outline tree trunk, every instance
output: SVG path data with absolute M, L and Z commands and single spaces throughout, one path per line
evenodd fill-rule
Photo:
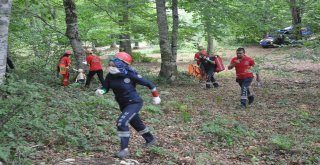
M 133 49 L 139 49 L 139 41 L 137 40 L 134 41 L 134 45 Z
M 210 32 L 208 32 L 207 37 L 208 37 L 207 40 L 208 47 L 207 48 L 208 53 L 211 54 L 213 53 L 213 40 L 212 36 Z
M 5 77 L 6 67 L 7 63 L 6 58 L 7 60 L 8 40 L 8 35 L 10 19 L 10 14 L 11 10 L 12 0 L 0 0 L 0 84 L 3 84 Z
M 292 17 L 292 23 L 294 31 L 294 38 L 298 40 L 301 39 L 302 39 L 301 28 L 301 12 L 300 14 L 301 10 L 299 6 L 298 7 L 296 0 L 290 0 L 290 6 Z
M 178 8 L 178 0 L 172 0 L 172 16 L 173 20 L 172 35 L 171 50 L 172 48 L 172 59 L 175 59 L 176 61 L 177 55 L 177 46 L 178 30 L 179 23 Z
M 85 56 L 84 49 L 82 45 L 82 43 L 80 39 L 80 35 L 78 29 L 77 20 L 76 7 L 74 1 L 75 0 L 64 0 L 64 4 L 66 16 L 66 23 L 67 25 L 66 34 L 69 39 L 74 52 L 75 57 L 77 62 L 77 68 L 85 68 L 85 64 L 81 63 L 84 61 L 85 61 Z
M 156 0 L 157 17 L 157 21 L 159 32 L 159 38 L 161 57 L 161 67 L 159 76 L 164 78 L 170 81 L 172 81 L 175 79 L 177 72 L 176 58 L 173 57 L 169 39 L 168 34 L 168 26 L 166 12 L 165 4 L 165 0 Z
M 129 53 L 127 54 L 131 54 L 132 52 L 130 36 L 128 33 L 129 30 L 128 25 L 129 19 L 128 0 L 122 0 L 122 3 L 124 7 L 124 11 L 122 13 L 122 20 L 120 22 L 120 27 L 121 25 L 124 31 L 125 31 L 124 33 L 120 35 L 120 46 L 119 51 L 123 51 Z

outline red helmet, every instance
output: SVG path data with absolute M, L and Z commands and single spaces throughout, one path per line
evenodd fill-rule
M 123 52 L 119 52 L 114 56 L 117 58 L 128 64 L 131 64 L 133 60 L 131 56 L 132 55 L 127 54 L 129 53 Z
M 67 51 L 63 54 L 66 55 L 72 55 L 72 52 L 71 51 Z

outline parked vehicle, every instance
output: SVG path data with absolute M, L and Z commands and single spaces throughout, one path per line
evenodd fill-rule
M 264 48 L 280 47 L 278 46 L 281 45 L 285 44 L 285 34 L 283 32 L 275 31 L 276 32 L 272 32 L 268 34 L 265 38 L 260 41 L 260 45 Z
M 259 42 L 262 47 L 264 48 L 279 47 L 279 46 L 289 44 L 296 43 L 298 42 L 294 40 L 293 31 L 293 27 L 290 26 L 283 29 L 280 29 L 273 32 L 271 32 L 263 39 Z M 302 37 L 306 37 L 305 38 L 309 37 L 313 34 L 310 28 L 308 27 L 302 27 L 301 30 Z

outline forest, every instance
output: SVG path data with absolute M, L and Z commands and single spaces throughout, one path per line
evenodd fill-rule
M 0 8 L 0 165 L 12 164 L 31 165 L 105 164 L 186 165 L 242 164 L 264 165 L 301 164 L 320 164 L 320 39 L 320 3 L 316 0 L 128 0 L 1 0 Z M 112 90 L 102 95 L 96 93 L 104 87 L 95 74 L 90 85 L 75 82 L 81 69 L 88 78 L 91 69 L 86 61 L 88 54 L 94 54 L 101 60 L 103 76 L 105 80 L 112 73 L 110 69 L 119 52 L 130 55 L 132 62 L 127 62 L 138 74 L 156 86 L 157 95 L 152 85 L 147 87 L 140 85 L 134 86 L 143 101 L 143 105 L 139 112 L 140 117 L 157 141 L 153 146 L 143 148 L 144 138 L 131 125 L 129 129 L 130 139 L 128 156 L 120 159 L 114 156 L 121 144 L 118 121 L 123 107 Z M 252 80 L 250 90 L 255 99 L 252 104 L 242 107 L 243 92 L 236 79 L 238 70 L 229 67 L 238 55 L 237 48 L 245 48 L 245 56 L 249 56 L 256 62 L 250 71 L 255 76 Z M 208 79 L 200 79 L 190 73 L 190 65 L 196 66 L 195 54 L 201 50 L 207 52 L 209 57 L 220 57 L 226 69 L 214 73 L 214 79 L 220 85 L 208 87 Z M 69 76 L 67 82 L 61 71 L 61 59 L 67 54 L 72 64 L 67 68 Z M 155 96 L 162 99 L 155 105 Z

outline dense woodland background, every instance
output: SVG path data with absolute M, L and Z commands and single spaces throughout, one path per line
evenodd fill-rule
M 142 139 L 132 130 L 133 137 L 130 144 L 131 158 L 145 164 L 320 164 L 320 131 L 319 127 L 320 107 L 319 75 L 320 71 L 320 38 L 320 3 L 316 0 L 226 0 L 222 1 L 202 0 L 174 0 L 170 1 L 160 0 L 76 0 L 9 0 L 0 2 L 0 127 L 0 164 L 112 164 L 116 161 L 111 154 L 117 151 L 119 143 L 114 124 L 119 113 L 112 92 L 103 97 L 94 97 L 94 90 L 99 87 L 98 81 L 94 81 L 89 89 L 84 89 L 78 84 L 72 84 L 66 88 L 60 86 L 60 79 L 55 77 L 55 68 L 58 60 L 65 50 L 72 50 L 73 67 L 88 69 L 82 63 L 85 57 L 84 50 L 91 49 L 102 58 L 106 66 L 108 57 L 121 50 L 132 54 L 135 60 L 133 66 L 139 73 L 157 84 L 163 101 L 160 106 L 151 105 L 151 97 L 148 89 L 137 87 L 145 102 L 141 115 L 159 139 L 159 145 L 150 149 L 141 149 Z M 243 112 L 237 108 L 240 92 L 234 80 L 234 71 L 223 71 L 216 76 L 221 85 L 218 89 L 205 90 L 203 83 L 187 74 L 187 64 L 194 63 L 193 56 L 199 47 L 204 47 L 211 53 L 220 55 L 227 66 L 237 47 L 245 47 L 248 54 L 254 58 L 257 64 L 256 69 L 262 74 L 263 86 L 258 88 L 253 84 L 257 99 L 254 105 Z M 285 45 L 279 48 L 262 49 L 258 44 L 265 34 L 291 26 L 295 29 L 294 36 L 295 44 Z M 310 37 L 303 37 L 299 30 L 303 27 L 310 27 L 313 33 Z M 16 69 L 11 69 L 5 74 L 7 55 L 13 62 Z M 76 76 L 76 72 L 72 72 L 70 76 Z

